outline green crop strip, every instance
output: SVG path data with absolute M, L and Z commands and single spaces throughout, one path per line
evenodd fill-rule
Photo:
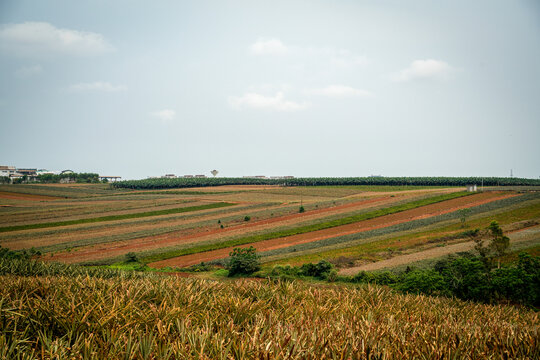
M 211 204 L 195 206 L 153 211 L 131 214 L 113 215 L 94 218 L 72 220 L 66 221 L 43 223 L 33 224 L 2 227 L 0 228 L 0 232 L 6 232 L 24 230 L 45 228 L 81 224 L 121 220 L 155 216 L 172 214 L 196 211 L 210 209 L 225 207 L 235 205 L 232 203 L 220 202 L 218 203 L 211 203 Z
M 149 263 L 161 260 L 198 253 L 263 241 L 306 233 L 349 224 L 407 210 L 465 196 L 471 195 L 473 193 L 463 192 L 456 193 L 446 194 L 407 203 L 387 208 L 376 210 L 370 212 L 316 224 L 303 226 L 296 228 L 270 233 L 250 236 L 242 238 L 230 240 L 215 244 L 206 244 L 183 249 L 179 249 L 142 258 L 145 263 Z

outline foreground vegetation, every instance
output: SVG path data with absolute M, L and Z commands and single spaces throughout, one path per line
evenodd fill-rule
M 181 178 L 167 179 L 163 178 L 155 179 L 135 180 L 115 182 L 110 185 L 116 188 L 143 189 L 159 189 L 232 185 L 267 185 L 300 186 L 373 185 L 403 186 L 407 185 L 422 186 L 464 186 L 470 184 L 474 184 L 488 186 L 536 186 L 540 185 L 540 179 L 512 178 L 490 177 L 483 178 L 477 177 L 370 177 L 336 178 L 327 177 L 325 178 L 303 178 L 279 179 L 235 178 Z
M 441 359 L 464 358 L 533 358 L 540 350 L 538 334 L 538 314 L 525 308 L 476 304 L 452 299 L 400 294 L 388 288 L 375 285 L 311 285 L 299 282 L 237 280 L 220 282 L 151 275 L 142 275 L 128 279 L 119 272 L 110 276 L 99 276 L 99 269 L 91 276 L 66 272 L 60 276 L 28 276 L 0 275 L 0 310 L 2 325 L 0 329 L 0 358 L 69 358 L 182 359 L 273 358 L 310 359 L 333 358 L 356 359 L 436 358 Z M 57 265 L 43 265 L 52 268 Z

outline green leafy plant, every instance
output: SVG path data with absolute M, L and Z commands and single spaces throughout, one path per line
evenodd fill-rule
M 229 276 L 242 275 L 249 275 L 259 270 L 260 269 L 259 256 L 256 252 L 256 250 L 252 245 L 248 248 L 234 248 L 233 251 L 229 254 L 230 258 L 227 267 L 229 271 Z

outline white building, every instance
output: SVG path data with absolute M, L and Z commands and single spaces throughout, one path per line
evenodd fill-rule
M 469 184 L 471 185 L 466 185 L 467 191 L 468 192 L 476 192 L 477 190 L 477 185 L 475 184 Z

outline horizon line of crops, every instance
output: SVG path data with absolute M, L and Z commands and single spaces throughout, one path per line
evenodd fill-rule
M 353 256 L 356 254 L 364 254 L 369 251 L 367 248 L 380 245 L 397 243 L 402 246 L 401 242 L 417 237 L 428 236 L 421 239 L 425 242 L 429 242 L 433 239 L 438 238 L 449 232 L 463 232 L 464 228 L 460 227 L 460 222 L 448 224 L 448 221 L 456 220 L 457 216 L 449 220 L 443 219 L 432 224 L 428 224 L 419 231 L 414 231 L 415 229 L 391 232 L 389 234 L 375 235 L 371 237 L 374 241 L 351 244 L 343 243 L 344 246 L 336 247 L 331 245 L 317 248 L 298 251 L 297 248 L 292 257 L 292 252 L 286 253 L 282 256 L 279 254 L 265 254 L 272 259 L 262 262 L 266 265 L 285 264 L 289 262 L 296 264 L 317 261 L 321 259 L 331 260 L 343 256 Z M 524 196 L 521 203 L 511 204 L 507 200 L 514 199 L 518 199 L 519 197 L 500 200 L 501 203 L 494 202 L 481 205 L 477 208 L 471 208 L 471 219 L 467 221 L 467 229 L 476 228 L 486 228 L 492 220 L 496 220 L 501 226 L 515 221 L 516 214 L 520 219 L 516 221 L 528 220 L 540 215 L 540 203 L 536 202 L 532 203 Z M 510 210 L 499 212 L 493 212 L 504 208 Z M 441 222 L 446 222 L 442 226 L 434 227 Z M 392 234 L 392 238 L 383 236 Z M 497 208 L 493 209 L 493 205 L 497 205 Z M 515 219 L 508 219 L 511 215 Z M 472 217 L 476 215 L 481 217 Z
M 36 229 L 71 225 L 100 222 L 121 220 L 146 217 L 173 214 L 218 208 L 236 205 L 235 203 L 219 202 L 218 203 L 214 203 L 196 206 L 159 210 L 139 213 L 105 216 L 101 217 L 81 219 L 44 223 L 0 227 L 0 233 L 23 230 Z
M 273 239 L 296 235 L 325 229 L 370 219 L 420 207 L 473 194 L 468 192 L 457 192 L 455 193 L 445 194 L 414 201 L 399 205 L 372 211 L 325 222 L 309 225 L 299 227 L 282 231 L 250 236 L 226 241 L 218 243 L 194 246 L 189 248 L 179 249 L 141 258 L 142 262 L 149 263 L 176 257 L 215 250 Z
M 540 179 L 513 178 L 497 177 L 441 177 L 347 177 L 341 178 L 321 177 L 319 178 L 266 179 L 240 178 L 195 178 L 155 179 L 133 180 L 115 182 L 110 185 L 114 188 L 147 189 L 156 189 L 232 185 L 270 185 L 293 186 L 315 186 L 338 185 L 412 185 L 435 186 L 464 186 L 470 184 L 474 184 L 488 186 L 498 186 L 519 185 L 540 186 Z

